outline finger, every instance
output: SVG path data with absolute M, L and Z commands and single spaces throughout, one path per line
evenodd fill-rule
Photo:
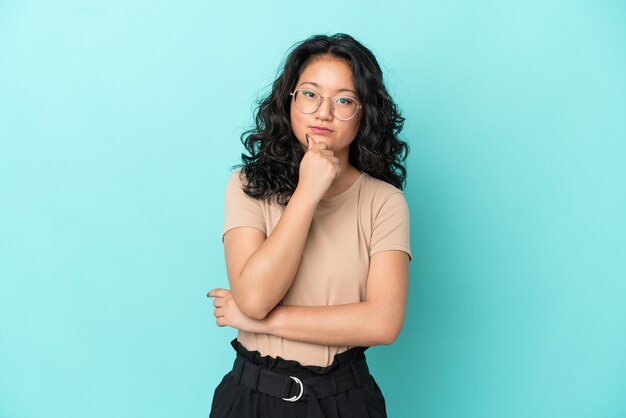
M 226 326 L 226 323 L 224 319 L 220 317 L 216 321 L 216 325 L 220 326 L 218 327 L 222 327 Z
M 325 149 L 323 149 L 319 151 L 319 154 L 330 157 L 334 157 L 335 155 L 335 153 L 331 150 Z
M 223 306 L 222 298 L 215 298 L 213 302 L 214 307 L 219 308 Z
M 308 147 L 309 151 L 316 143 L 314 139 L 307 134 L 309 133 L 305 133 L 305 136 L 307 140 Z
M 223 309 L 221 308 L 219 308 L 214 310 L 214 316 L 217 318 L 223 317 L 224 315 Z
M 225 289 L 220 288 L 217 288 L 210 290 L 207 295 L 207 297 L 222 297 L 229 292 Z

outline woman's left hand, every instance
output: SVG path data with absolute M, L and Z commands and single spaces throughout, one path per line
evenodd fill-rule
M 209 291 L 207 297 L 215 297 L 213 304 L 215 308 L 214 315 L 217 319 L 216 324 L 221 327 L 227 326 L 248 332 L 253 332 L 258 333 L 262 332 L 263 321 L 252 319 L 243 314 L 238 307 L 233 299 L 231 291 L 227 289 L 216 288 Z

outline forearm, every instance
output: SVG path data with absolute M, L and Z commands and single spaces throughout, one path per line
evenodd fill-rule
M 404 318 L 404 310 L 392 309 L 380 309 L 370 302 L 361 302 L 349 304 L 326 306 L 277 306 L 262 323 L 263 332 L 292 340 L 324 345 L 370 346 L 391 344 L 399 334 Z
M 322 345 L 359 346 L 387 345 L 393 343 L 400 333 L 404 322 L 408 292 L 408 255 L 402 251 L 383 251 L 371 257 L 366 296 L 365 302 L 326 306 L 302 306 L 278 305 L 262 321 L 248 316 L 240 309 L 229 290 L 225 289 L 214 289 L 209 292 L 209 297 L 214 297 L 215 314 L 218 326 L 229 326 L 248 332 L 274 335 L 292 340 Z
M 240 272 L 239 279 L 233 289 L 233 296 L 239 305 L 243 306 L 247 313 L 258 319 L 264 318 L 282 299 L 292 284 L 298 268 L 317 203 L 296 189 L 275 228 L 263 243 L 250 257 Z

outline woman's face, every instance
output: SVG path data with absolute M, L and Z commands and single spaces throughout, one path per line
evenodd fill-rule
M 351 143 L 357 135 L 363 110 L 358 108 L 356 115 L 351 120 L 338 120 L 331 112 L 331 98 L 337 96 L 345 96 L 358 100 L 352 79 L 352 73 L 349 63 L 343 60 L 328 56 L 320 56 L 312 59 L 306 67 L 298 80 L 294 90 L 304 88 L 315 92 L 324 97 L 320 106 L 315 112 L 306 114 L 297 109 L 292 96 L 290 111 L 291 127 L 298 140 L 305 150 L 309 147 L 305 135 L 307 134 L 317 142 L 324 142 L 336 155 L 343 152 L 347 152 Z

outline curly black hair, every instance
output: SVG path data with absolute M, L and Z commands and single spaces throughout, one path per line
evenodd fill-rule
M 246 194 L 257 199 L 275 199 L 279 204 L 286 205 L 296 188 L 299 177 L 299 168 L 304 152 L 293 132 L 290 121 L 290 95 L 303 71 L 312 58 L 324 55 L 346 60 L 350 64 L 357 96 L 364 107 L 358 133 L 349 148 L 349 162 L 356 168 L 374 177 L 389 183 L 402 190 L 406 181 L 406 169 L 403 163 L 409 153 L 409 145 L 398 138 L 405 120 L 384 86 L 382 71 L 373 53 L 348 34 L 338 33 L 331 36 L 315 35 L 295 45 L 285 60 L 280 74 L 273 84 L 270 94 L 259 101 L 255 114 L 255 127 L 241 134 L 241 141 L 249 154 L 241 153 L 243 163 L 232 167 L 241 169 L 247 181 L 243 189 Z

